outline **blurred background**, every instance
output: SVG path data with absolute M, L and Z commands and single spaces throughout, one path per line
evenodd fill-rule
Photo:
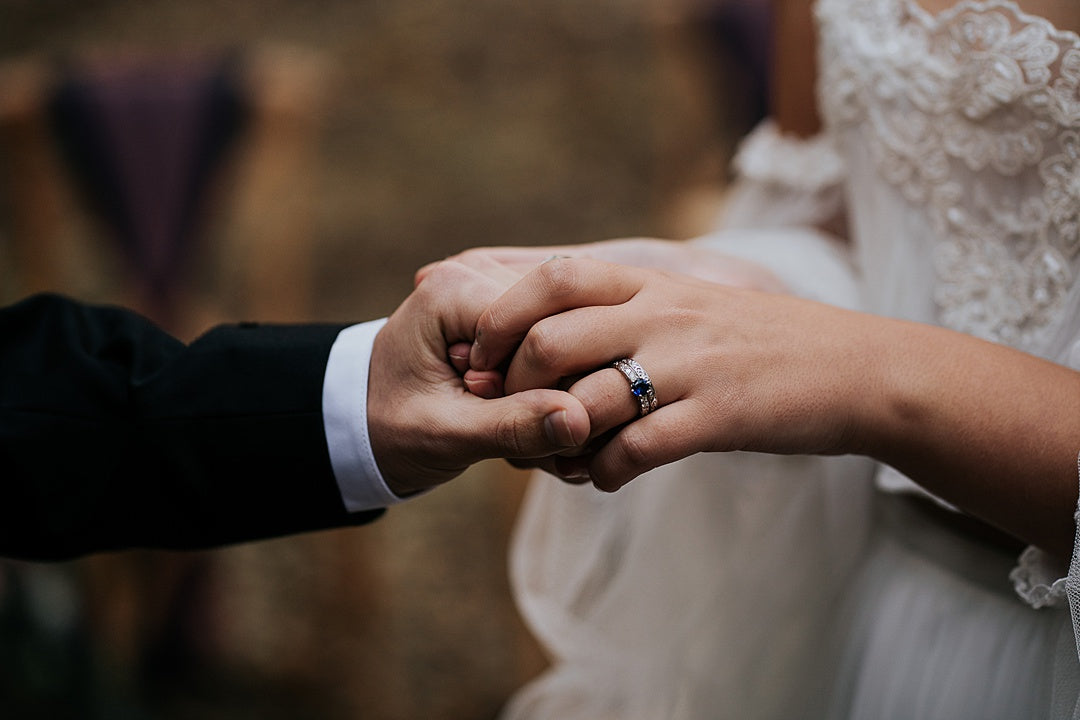
M 709 229 L 719 211 L 731 148 L 763 110 L 761 4 L 752 0 L 258 0 L 0 0 L 0 300 L 7 303 L 41 289 L 137 308 L 187 340 L 222 321 L 364 320 L 388 314 L 409 293 L 417 267 L 473 245 L 576 243 L 621 236 L 689 237 Z M 197 553 L 125 552 L 54 565 L 0 561 L 0 716 L 7 718 L 493 718 L 514 689 L 542 670 L 546 661 L 514 610 L 506 573 L 506 548 L 527 475 L 492 461 L 368 526 Z

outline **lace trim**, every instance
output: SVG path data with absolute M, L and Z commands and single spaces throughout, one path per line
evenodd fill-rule
M 742 141 L 733 161 L 733 166 L 740 176 L 757 181 L 780 185 L 802 192 L 813 193 L 828 189 L 841 183 L 845 176 L 845 167 L 843 159 L 836 149 L 831 137 L 823 133 L 806 139 L 782 133 L 774 121 L 765 119 Z
M 1070 606 L 1078 652 L 1080 656 L 1080 574 L 1080 500 L 1073 516 L 1077 528 L 1072 556 L 1067 574 L 1061 578 L 1060 563 L 1048 554 L 1031 545 L 1022 552 L 1017 565 L 1009 576 L 1018 595 L 1034 608 Z M 1080 453 L 1077 459 L 1077 473 L 1080 478 Z
M 1078 654 L 1080 658 L 1080 502 L 1074 516 L 1077 527 L 1077 533 L 1074 542 L 1074 548 L 1068 574 L 1065 580 L 1065 587 L 1071 614 Z M 1078 454 L 1077 465 L 1080 475 L 1080 454 Z
M 1029 546 L 1020 555 L 1017 566 L 1011 571 L 1009 577 L 1017 594 L 1027 603 L 1034 608 L 1055 607 L 1065 607 L 1068 602 L 1066 587 L 1067 578 L 1061 575 L 1060 563 L 1044 552 L 1033 546 Z
M 1080 35 L 1055 29 L 1047 20 L 1023 14 L 1012 1 L 966 1 L 934 17 L 912 0 L 821 0 L 816 11 L 822 28 L 821 106 L 831 129 L 848 127 L 861 134 L 881 175 L 913 205 L 924 207 L 938 241 L 934 261 L 940 284 L 935 297 L 942 323 L 952 328 L 1033 351 L 1041 348 L 1080 266 Z

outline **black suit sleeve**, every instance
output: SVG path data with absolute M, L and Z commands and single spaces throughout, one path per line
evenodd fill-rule
M 321 412 L 322 382 L 329 350 L 341 327 L 326 325 L 243 325 L 218 327 L 187 346 L 136 314 L 116 308 L 86 306 L 57 296 L 42 294 L 0 311 L 0 555 L 56 560 L 98 551 L 135 547 L 191 549 L 370 521 L 380 513 L 346 513 L 330 465 Z

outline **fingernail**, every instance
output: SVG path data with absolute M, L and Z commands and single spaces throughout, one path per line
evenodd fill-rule
M 545 433 L 549 441 L 555 445 L 561 447 L 574 447 L 576 443 L 573 437 L 569 423 L 566 410 L 558 410 L 546 416 L 544 420 L 544 427 Z
M 485 399 L 493 399 L 498 396 L 493 385 L 490 381 L 484 380 L 475 381 L 465 378 L 464 385 L 469 392 L 478 397 Z
M 470 361 L 474 363 L 474 367 L 478 369 L 485 369 L 482 365 L 482 353 L 481 346 L 483 331 L 482 329 L 478 328 L 472 343 L 470 351 Z
M 462 353 L 459 351 L 457 352 L 450 352 L 449 355 L 452 359 L 458 360 L 462 360 L 466 361 L 470 358 L 468 353 Z
M 561 480 L 569 484 L 578 485 L 582 485 L 590 481 L 590 477 L 587 470 L 577 470 L 570 473 L 559 475 Z
M 481 369 L 479 365 L 479 344 L 477 340 L 474 340 L 470 346 L 468 357 L 471 366 L 475 369 Z
M 622 487 L 624 483 L 612 483 L 610 482 L 600 483 L 594 479 L 593 484 L 596 489 L 602 492 L 611 494 L 616 492 Z
M 587 462 L 580 457 L 573 457 L 555 456 L 555 471 L 556 475 L 566 482 L 574 484 L 584 484 L 591 480 Z

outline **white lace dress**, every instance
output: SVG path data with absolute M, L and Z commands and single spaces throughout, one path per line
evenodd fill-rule
M 505 711 L 506 718 L 927 718 L 1079 718 L 1080 670 L 1073 617 L 1080 608 L 1080 569 L 1059 566 L 1033 549 L 1017 554 L 907 501 L 920 491 L 905 479 L 862 458 L 815 458 L 730 454 L 697 456 L 655 471 L 610 496 L 542 477 L 534 480 L 517 528 L 510 565 L 521 611 L 553 657 L 552 669 L 516 696 Z M 828 130 L 812 142 L 785 140 L 766 124 L 745 142 L 737 161 L 741 175 L 724 230 L 698 241 L 767 263 L 799 294 L 882 314 L 945 325 L 1080 368 L 1080 39 L 999 0 L 968 2 L 932 17 L 911 0 L 819 0 L 820 102 Z M 850 244 L 841 249 L 812 227 L 842 206 L 847 212 Z

